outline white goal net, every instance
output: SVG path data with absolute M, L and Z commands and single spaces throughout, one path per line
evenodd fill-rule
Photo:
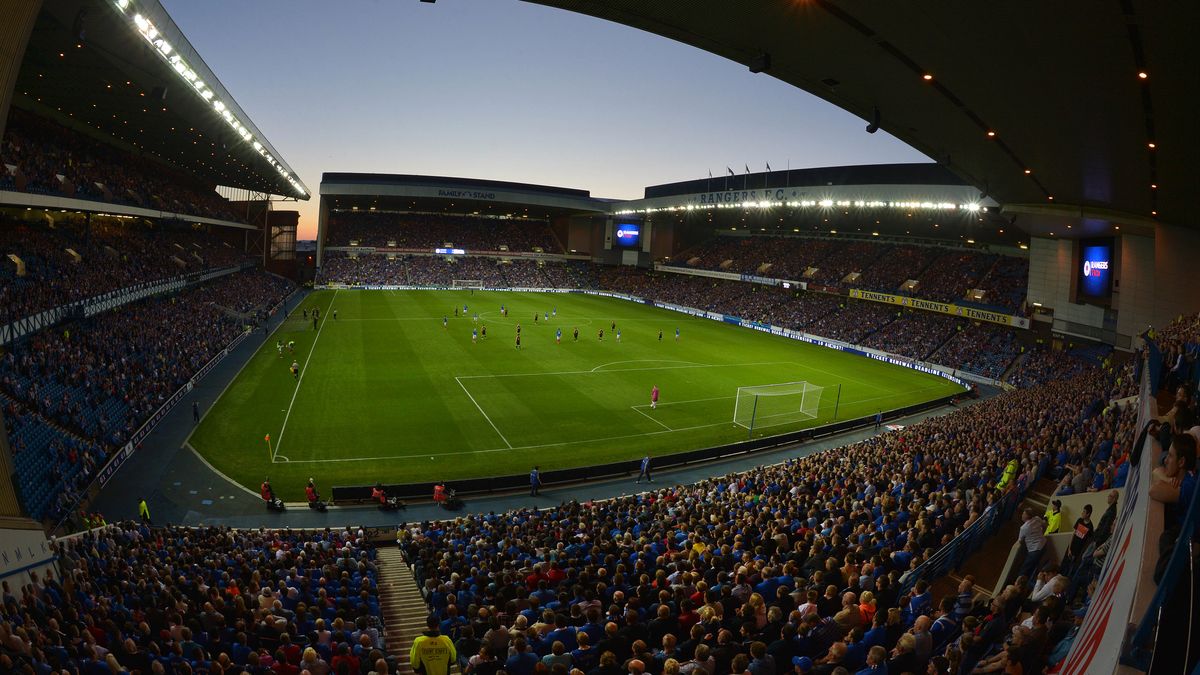
M 454 279 L 452 282 L 452 288 L 475 289 L 483 289 L 483 281 L 476 279 L 472 280 Z
M 814 385 L 804 381 L 755 386 L 738 387 L 733 422 L 737 425 L 752 431 L 759 428 L 803 422 L 818 418 L 821 397 L 825 387 Z

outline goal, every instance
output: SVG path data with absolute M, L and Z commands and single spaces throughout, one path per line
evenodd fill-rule
M 476 279 L 472 280 L 454 279 L 452 282 L 452 288 L 473 289 L 483 289 L 483 281 Z
M 751 432 L 757 428 L 776 426 L 807 421 L 818 418 L 822 394 L 826 388 L 803 381 L 784 383 L 754 386 L 739 387 L 737 391 L 733 423 L 746 429 Z

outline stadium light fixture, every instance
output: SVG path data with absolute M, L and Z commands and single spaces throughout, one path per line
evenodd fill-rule
M 147 17 L 135 11 L 131 0 L 114 0 L 115 7 L 132 23 L 133 27 L 171 67 L 184 82 L 188 84 L 197 95 L 210 105 L 220 118 L 244 141 L 249 142 L 268 164 L 278 172 L 283 180 L 290 184 L 298 196 L 307 197 L 308 193 L 298 178 L 267 152 L 262 144 L 257 141 L 246 126 L 199 76 L 184 57 L 174 48 Z
M 1137 77 L 1142 80 L 1144 80 L 1148 79 L 1148 73 L 1145 71 L 1140 71 L 1137 73 Z

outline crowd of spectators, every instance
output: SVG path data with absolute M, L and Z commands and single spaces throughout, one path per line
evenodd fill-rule
M 1200 314 L 1182 315 L 1172 321 L 1163 329 L 1151 332 L 1151 336 L 1157 344 L 1162 354 L 1162 368 L 1161 379 L 1167 389 L 1173 389 L 1182 384 L 1189 384 L 1194 388 L 1200 380 L 1200 340 Z
M 978 374 L 993 379 L 999 379 L 1021 352 L 1021 347 L 1012 329 L 1001 325 L 982 322 L 974 322 L 968 324 L 949 339 L 928 359 L 932 362 Z
M 1043 346 L 1039 346 L 1025 353 L 1005 379 L 1008 383 L 1018 387 L 1034 386 L 1057 379 L 1070 378 L 1093 365 L 1065 350 L 1048 349 Z
M 978 666 L 1021 664 L 1003 672 L 1038 672 L 1061 652 L 1060 646 L 1090 598 L 1089 591 L 1034 594 L 1033 581 L 1022 578 L 991 600 L 977 596 L 969 577 L 955 590 L 935 598 L 926 580 L 905 576 L 999 502 L 1006 490 L 1021 490 L 1050 466 L 1061 446 L 1093 455 L 1105 440 L 1126 448 L 1133 430 L 1127 410 L 1106 404 L 1119 391 L 1113 377 L 1099 370 L 1014 392 L 862 442 L 774 465 L 601 502 L 565 503 L 539 511 L 525 509 L 416 524 L 401 531 L 402 545 L 443 633 L 455 641 L 466 672 L 529 672 L 540 662 L 550 673 L 759 674 L 856 672 L 874 666 L 890 673 L 970 673 Z
M 919 283 L 914 296 L 939 302 L 958 302 L 964 300 L 968 290 L 979 287 L 980 283 L 1000 256 L 973 251 L 961 250 L 948 250 L 933 261 L 918 279 Z
M 160 280 L 209 269 L 234 265 L 245 259 L 236 249 L 200 231 L 185 229 L 150 228 L 137 222 L 108 223 L 98 219 L 90 227 L 64 223 L 52 228 L 44 224 L 0 222 L 0 325 L 75 301 L 82 300 L 141 283 Z M 24 275 L 19 277 L 16 263 L 8 255 L 16 255 L 24 264 Z
M 988 274 L 980 283 L 979 287 L 986 292 L 983 302 L 984 305 L 1000 307 L 1011 313 L 1021 314 L 1025 300 L 1029 274 L 1029 259 L 1024 257 L 1000 256 Z
M 477 216 L 359 211 L 340 211 L 331 215 L 325 241 L 326 246 L 345 247 L 356 241 L 358 246 L 427 250 L 443 247 L 461 248 L 470 251 L 494 251 L 531 252 L 538 249 L 546 253 L 563 253 L 562 248 L 548 225 L 544 221 L 521 218 L 498 218 Z
M 862 270 L 862 275 L 856 282 L 848 284 L 848 287 L 886 293 L 896 293 L 905 282 L 911 279 L 919 279 L 924 270 L 944 251 L 936 246 L 896 245 L 890 247 L 888 253 L 877 258 L 874 263 Z
M 816 239 L 788 237 L 748 236 L 718 236 L 703 242 L 672 258 L 673 264 L 697 267 L 702 269 L 721 270 L 796 280 L 803 279 L 808 267 L 815 266 L 840 249 L 842 242 L 826 239 Z M 770 265 L 769 269 L 760 269 L 765 265 Z
M 1025 300 L 1029 265 L 1027 258 L 992 254 L 974 250 L 948 249 L 934 246 L 898 245 L 885 242 L 820 238 L 763 236 L 718 236 L 703 242 L 672 258 L 672 264 L 795 280 L 806 280 L 823 286 L 857 288 L 886 293 L 902 293 L 901 286 L 910 278 L 919 282 L 912 296 L 943 302 L 963 302 L 970 289 L 980 288 L 987 292 L 980 306 L 1020 314 Z M 844 281 L 851 272 L 861 273 L 856 281 Z M 812 278 L 803 276 L 809 268 L 817 268 Z
M 5 585 L 0 625 L 0 673 L 99 673 L 119 675 L 251 673 L 257 675 L 385 675 L 395 669 L 385 658 L 385 631 L 379 607 L 376 555 L 360 530 L 326 530 L 309 533 L 289 530 L 233 530 L 226 528 L 151 528 L 144 524 L 120 523 L 52 543 L 62 576 L 37 576 L 17 596 Z
M 513 259 L 509 261 L 485 257 L 398 256 L 393 258 L 377 254 L 353 256 L 331 251 L 326 254 L 321 273 L 322 281 L 354 285 L 405 285 L 439 287 L 451 287 L 455 281 L 475 281 L 486 287 L 498 288 L 511 287 L 534 288 L 596 288 L 594 276 L 589 265 L 573 261 L 566 262 Z
M 863 241 L 848 241 L 834 249 L 820 260 L 818 269 L 811 279 L 815 283 L 831 286 L 840 286 L 847 275 L 854 272 L 860 273 L 869 268 L 877 261 L 888 256 L 892 246 Z
M 267 309 L 282 300 L 291 287 L 261 271 L 232 274 L 172 296 L 144 300 L 92 318 L 51 327 L 8 346 L 0 359 L 0 394 L 8 410 L 9 434 L 23 500 L 33 517 L 62 518 L 107 456 L 121 445 L 180 387 L 246 328 L 246 321 L 232 317 L 214 302 L 245 294 L 261 304 L 250 309 Z M 25 427 L 55 429 L 54 433 L 23 432 Z
M 282 277 L 266 273 L 254 273 L 239 275 L 236 283 L 218 283 L 200 288 L 203 301 L 243 316 L 259 317 L 277 304 L 295 288 L 294 283 Z
M 29 192 L 60 194 L 70 197 L 131 205 L 176 213 L 195 215 L 237 222 L 243 221 L 211 185 L 205 186 L 186 174 L 159 163 L 100 143 L 52 122 L 14 109 L 10 117 L 0 148 L 0 189 L 23 189 Z M 15 166 L 16 174 L 11 176 L 5 164 Z
M 889 323 L 863 340 L 862 345 L 919 360 L 925 360 L 957 332 L 964 329 L 966 322 L 956 317 L 914 310 L 905 310 Z

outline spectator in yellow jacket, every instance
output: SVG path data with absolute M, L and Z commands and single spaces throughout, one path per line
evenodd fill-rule
M 1045 514 L 1045 519 L 1047 523 L 1047 527 L 1044 534 L 1049 535 L 1054 534 L 1059 532 L 1061 527 L 1062 515 L 1061 511 L 1062 507 L 1061 500 L 1055 499 L 1050 504 Z
M 456 651 L 450 638 L 439 633 L 439 623 L 436 614 L 430 614 L 427 618 L 427 630 L 416 638 L 410 652 L 410 664 L 415 672 L 425 675 L 448 675 L 451 666 L 457 659 Z

